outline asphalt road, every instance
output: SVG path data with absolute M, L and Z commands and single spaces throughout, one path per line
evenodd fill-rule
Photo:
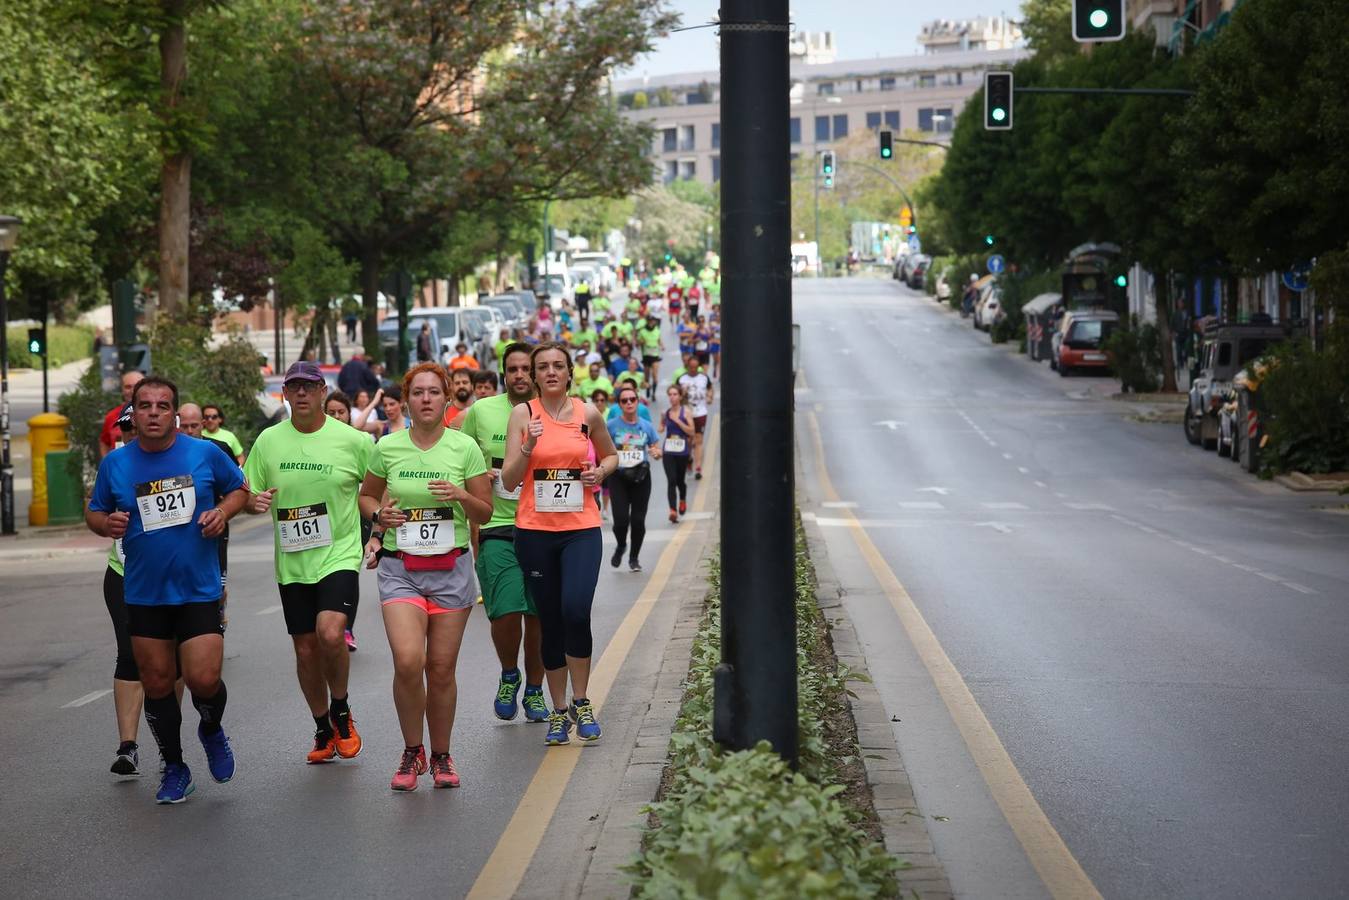
M 957 896 L 1044 896 L 1044 891 L 922 670 L 916 666 L 895 612 L 868 580 L 836 509 L 849 508 L 904 586 L 976 699 L 1034 796 L 1096 887 L 1107 897 L 1344 896 L 1349 890 L 1349 593 L 1349 518 L 1316 508 L 1342 505 L 1344 498 L 1290 493 L 1186 444 L 1179 425 L 1131 422 L 1125 405 L 1099 398 L 1100 379 L 1060 377 L 989 340 L 930 300 L 889 280 L 795 281 L 794 319 L 802 326 L 802 376 L 797 389 L 797 422 L 808 514 L 817 516 L 868 654 L 924 811 Z M 822 507 L 818 463 L 824 462 L 839 499 Z M 812 449 L 817 422 L 825 459 Z
M 224 675 L 231 695 L 224 723 L 234 745 L 239 774 L 225 786 L 211 782 L 194 730 L 197 715 L 185 702 L 184 749 L 198 789 L 187 803 L 173 808 L 154 805 L 157 762 L 152 736 L 141 722 L 142 779 L 118 782 L 107 771 L 118 743 L 110 685 L 115 652 L 101 587 L 107 552 L 88 552 L 44 560 L 0 562 L 0 757 L 7 761 L 0 776 L 0 895 L 8 897 L 141 897 L 151 893 L 196 897 L 368 896 L 453 897 L 465 895 L 492 852 L 545 754 L 542 725 L 497 721 L 491 710 L 499 669 L 481 609 L 472 614 L 458 665 L 459 704 L 451 748 L 464 784 L 460 789 L 434 791 L 425 777 L 414 794 L 394 794 L 387 786 L 403 748 L 390 692 L 392 665 L 377 602 L 374 572 L 363 572 L 350 687 L 351 707 L 365 742 L 358 759 L 313 768 L 304 764 L 314 728 L 294 678 L 294 660 L 274 582 L 270 531 L 242 516 L 243 530 L 231 541 L 229 624 Z M 624 688 L 654 682 L 676 604 L 662 604 L 640 636 L 600 716 L 606 740 L 578 751 L 583 754 L 543 846 L 555 855 L 585 851 L 584 836 L 602 826 L 604 797 L 621 779 L 647 702 Z M 605 555 L 592 616 L 598 663 L 679 528 L 709 527 L 710 511 L 673 526 L 664 520 L 664 474 L 657 464 L 641 575 L 606 564 L 615 541 L 605 521 Z M 579 883 L 585 868 L 578 855 L 575 868 L 532 876 L 517 891 L 517 896 L 555 896 Z M 683 578 L 701 577 L 685 550 L 679 555 L 669 589 L 685 590 Z M 716 479 L 690 482 L 690 505 L 702 489 L 715 492 L 703 501 L 714 510 Z

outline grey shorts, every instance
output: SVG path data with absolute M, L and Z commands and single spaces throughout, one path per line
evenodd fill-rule
M 442 611 L 453 611 L 470 609 L 475 605 L 478 594 L 472 555 L 464 552 L 458 559 L 453 569 L 408 572 L 402 560 L 391 556 L 381 557 L 377 569 L 377 582 L 381 604 L 405 602 L 417 605 L 429 614 Z

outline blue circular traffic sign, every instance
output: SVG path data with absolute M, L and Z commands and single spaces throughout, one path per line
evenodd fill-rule
M 1309 286 L 1309 277 L 1311 266 L 1307 263 L 1300 263 L 1283 273 L 1282 280 L 1285 287 L 1294 292 L 1305 292 Z
M 1005 260 L 1003 256 L 999 254 L 993 254 L 988 257 L 986 264 L 988 272 L 992 274 L 1000 274 L 1005 268 Z

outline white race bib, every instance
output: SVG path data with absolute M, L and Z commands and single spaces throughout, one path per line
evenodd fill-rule
M 143 531 L 148 532 L 190 523 L 194 517 L 196 499 L 192 475 L 182 475 L 143 483 L 135 486 L 137 500 Z
M 330 519 L 324 502 L 307 506 L 291 508 L 278 508 L 276 524 L 279 546 L 283 552 L 293 552 L 332 545 L 332 532 Z
M 584 508 L 586 489 L 582 482 L 580 469 L 536 469 L 534 473 L 534 490 L 535 508 L 537 512 L 551 513 L 581 512 Z
M 114 540 L 114 548 L 117 560 L 124 567 L 126 563 L 126 556 L 123 539 L 119 538 Z
M 418 556 L 429 556 L 445 554 L 455 549 L 455 532 L 452 509 L 448 507 L 406 509 L 407 521 L 397 529 L 397 548 L 408 554 Z
M 618 457 L 618 467 L 623 469 L 636 467 L 644 461 L 644 451 L 641 449 L 619 449 L 617 453 Z
M 695 343 L 695 349 L 697 350 L 704 351 L 708 349 L 708 342 L 704 340 L 700 340 Z
M 494 469 L 491 471 L 493 487 L 493 492 L 495 496 L 508 500 L 518 500 L 520 496 L 523 482 L 512 491 L 505 490 L 501 478 L 499 469 Z
M 663 448 L 665 453 L 679 454 L 684 452 L 686 448 L 686 442 L 684 437 L 680 436 L 669 436 L 664 439 Z

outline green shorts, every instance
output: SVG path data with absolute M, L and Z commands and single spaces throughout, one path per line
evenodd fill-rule
M 518 563 L 513 542 L 509 540 L 495 539 L 480 540 L 479 551 L 475 564 L 484 606 L 488 619 L 493 620 L 512 613 L 521 613 L 533 616 L 538 614 L 526 590 L 522 572 Z

